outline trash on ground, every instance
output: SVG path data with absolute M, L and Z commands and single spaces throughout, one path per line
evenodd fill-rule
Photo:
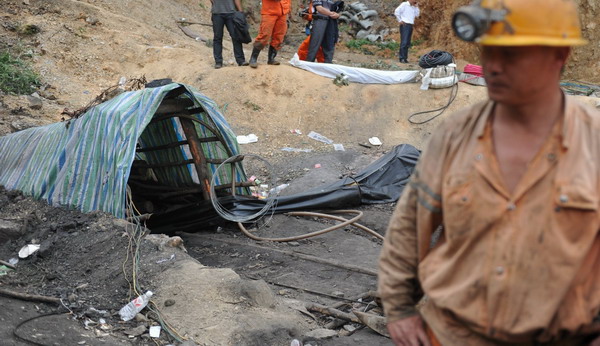
M 0 265 L 0 276 L 7 275 L 9 271 L 12 271 L 13 269 L 8 267 L 4 265 Z
M 300 134 L 298 135 L 302 134 L 301 130 L 299 129 L 292 129 L 289 131 L 293 134 Z
M 158 326 L 151 326 L 149 329 L 149 333 L 150 337 L 155 338 L 160 338 L 161 326 L 156 325 Z
M 271 189 L 269 192 L 269 194 L 279 194 L 281 191 L 289 186 L 289 184 L 283 183 L 285 184 L 281 184 L 276 187 Z
M 10 258 L 8 262 L 10 263 L 8 264 L 14 265 L 18 264 L 19 260 L 18 258 L 12 257 L 14 258 Z
M 40 246 L 40 244 L 28 244 L 21 248 L 21 249 L 18 254 L 19 256 L 19 258 L 23 259 L 28 257 L 32 254 L 39 250 Z
M 338 151 L 345 151 L 345 149 L 343 145 L 344 144 L 333 144 L 335 150 Z
M 312 152 L 312 149 L 293 148 L 290 147 L 285 147 L 281 149 L 282 151 L 291 152 Z
M 321 164 L 318 164 L 318 163 L 314 165 L 314 168 L 321 168 Z
M 345 73 L 341 73 L 335 77 L 333 81 L 334 84 L 341 87 L 342 86 L 348 86 L 349 84 L 349 77 L 344 74 Z
M 254 134 L 250 134 L 246 135 L 238 135 L 237 138 L 237 142 L 240 144 L 246 144 L 253 143 L 258 141 L 258 137 Z
M 369 138 L 369 143 L 373 145 L 379 146 L 383 144 L 382 143 L 378 137 L 373 137 Z
M 120 309 L 119 314 L 124 321 L 128 321 L 134 318 L 136 314 L 142 310 L 148 303 L 153 294 L 152 290 L 147 292 L 139 296 Z
M 330 139 L 320 134 L 313 131 L 311 131 L 307 136 L 315 140 L 322 142 L 326 144 L 333 144 L 333 141 Z
M 174 259 L 175 258 L 175 254 L 171 254 L 171 256 L 169 258 L 158 260 L 155 262 L 158 264 L 166 262 Z

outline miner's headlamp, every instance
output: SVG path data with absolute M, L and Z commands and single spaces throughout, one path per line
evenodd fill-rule
M 491 9 L 481 7 L 481 0 L 476 0 L 471 5 L 460 7 L 454 14 L 452 20 L 452 26 L 457 36 L 461 39 L 465 41 L 471 42 L 482 36 L 489 28 L 493 22 L 503 21 L 508 11 L 505 9 Z

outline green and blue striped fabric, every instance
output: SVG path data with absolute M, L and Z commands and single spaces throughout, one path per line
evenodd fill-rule
M 195 107 L 204 110 L 191 116 L 204 122 L 218 131 L 227 147 L 220 142 L 201 143 L 206 158 L 222 159 L 240 153 L 235 135 L 213 101 L 190 86 L 173 83 L 161 87 L 123 93 L 106 102 L 91 108 L 79 118 L 42 127 L 32 128 L 0 137 L 0 184 L 9 189 L 15 189 L 38 199 L 45 199 L 52 205 L 70 206 L 85 212 L 99 210 L 111 213 L 119 217 L 125 217 L 126 189 L 131 167 L 134 159 L 144 159 L 149 165 L 182 161 L 191 159 L 187 146 L 183 146 L 155 152 L 136 153 L 136 145 L 143 147 L 159 145 L 185 139 L 179 120 L 175 118 L 151 123 L 156 111 L 167 94 L 176 88 L 183 87 L 186 91 L 177 98 L 191 98 Z M 160 184 L 170 186 L 190 186 L 199 183 L 192 164 L 153 169 Z M 224 167 L 214 179 L 217 185 L 231 181 L 231 167 Z M 204 126 L 195 121 L 197 134 L 201 138 L 215 136 Z M 242 165 L 237 164 L 234 179 L 239 182 L 247 180 Z M 219 165 L 207 164 L 209 173 L 213 174 Z

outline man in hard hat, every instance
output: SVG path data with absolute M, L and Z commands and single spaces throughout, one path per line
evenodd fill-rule
M 452 115 L 434 132 L 400 200 L 389 225 L 380 259 L 379 291 L 387 317 L 389 334 L 396 345 L 600 345 L 600 113 L 563 94 L 559 86 L 560 77 L 572 47 L 583 44 L 576 6 L 571 0 L 483 0 L 457 10 L 453 20 L 454 29 L 463 40 L 476 40 L 481 46 L 481 59 L 490 99 Z
M 260 52 L 265 47 L 269 46 L 267 63 L 271 65 L 279 65 L 280 63 L 275 58 L 283 42 L 287 29 L 287 18 L 291 8 L 291 0 L 262 0 L 261 19 L 259 33 L 255 39 L 249 63 L 252 68 L 256 68 L 258 64 L 257 60 Z

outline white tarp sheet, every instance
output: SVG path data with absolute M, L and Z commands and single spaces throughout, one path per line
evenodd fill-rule
M 337 76 L 343 73 L 347 77 L 349 82 L 368 84 L 395 84 L 411 82 L 419 75 L 419 70 L 395 71 L 386 71 L 371 69 L 352 67 L 335 64 L 330 64 L 301 61 L 296 53 L 293 58 L 288 62 L 293 66 L 312 72 L 325 77 L 334 79 Z

